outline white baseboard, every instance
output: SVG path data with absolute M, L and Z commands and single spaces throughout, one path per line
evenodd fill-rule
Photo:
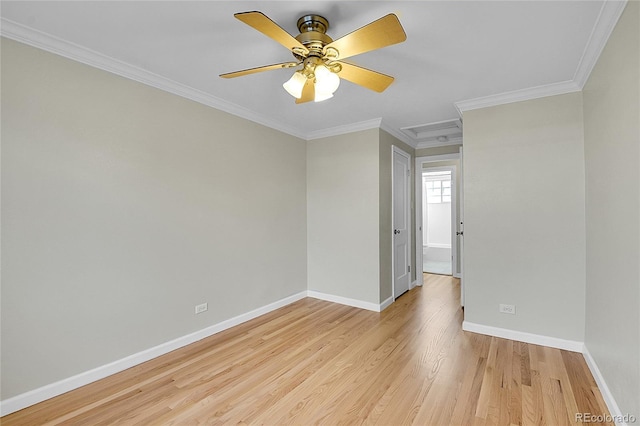
M 617 426 L 627 426 L 625 414 L 621 412 L 605 380 L 596 363 L 583 342 L 562 339 L 506 329 L 494 327 L 463 321 L 462 330 L 498 337 L 561 349 L 576 352 L 581 352 L 596 382 L 611 415 Z M 598 416 L 601 413 L 591 413 Z
M 309 297 L 341 304 L 371 311 L 378 312 L 382 312 L 382 304 L 378 304 L 340 296 L 328 294 L 311 290 L 307 290 L 307 296 Z M 386 303 L 387 301 L 382 302 Z
M 393 303 L 393 297 L 389 297 L 380 304 L 380 310 L 379 312 L 383 311 L 385 309 Z
M 609 411 L 614 420 L 622 420 L 614 422 L 618 426 L 625 426 L 628 424 L 623 420 L 625 417 L 618 406 L 595 361 L 585 345 L 583 353 L 584 358 L 596 382 Z M 601 413 L 593 413 L 594 415 Z
M 524 332 L 501 328 L 463 321 L 462 328 L 463 330 L 491 336 L 544 346 L 582 353 L 584 349 L 584 343 L 579 341 L 568 340 Z
M 303 291 L 272 303 L 245 313 L 190 334 L 178 338 L 93 369 L 21 394 L 0 402 L 0 417 L 78 388 L 145 362 L 250 320 L 290 304 L 306 297 L 311 297 L 377 312 L 381 312 L 393 302 L 393 298 L 388 298 L 380 304 L 373 303 L 312 291 Z
M 298 293 L 203 329 L 99 367 L 19 395 L 0 402 L 0 416 L 6 415 L 96 381 L 175 350 L 275 310 L 288 305 L 306 297 L 310 297 L 377 312 L 381 312 L 393 303 L 392 296 L 379 304 L 352 299 L 309 290 Z M 595 379 L 612 416 L 622 418 L 622 414 L 594 360 L 582 342 L 561 339 L 478 324 L 464 321 L 462 326 L 463 330 L 503 338 L 583 353 L 587 364 Z M 620 426 L 627 423 L 615 423 Z M 418 284 L 415 280 L 412 287 Z
M 303 291 L 251 311 L 221 322 L 206 328 L 134 354 L 113 362 L 39 388 L 35 389 L 0 402 L 0 416 L 6 415 L 80 387 L 114 374 L 200 340 L 255 318 L 290 304 L 307 296 L 307 291 Z
M 453 245 L 449 244 L 430 243 L 422 246 L 426 249 L 427 248 L 434 248 L 451 249 Z

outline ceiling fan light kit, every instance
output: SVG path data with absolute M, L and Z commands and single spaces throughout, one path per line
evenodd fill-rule
M 313 100 L 317 102 L 331 98 L 333 94 L 338 88 L 340 83 L 340 79 L 337 74 L 341 67 L 329 64 L 314 56 L 310 56 L 304 60 L 302 69 L 295 72 L 291 78 L 283 84 L 284 89 L 295 98 L 300 99 L 305 86 L 308 80 L 312 81 L 314 85 L 314 95 Z
M 393 81 L 393 77 L 343 61 L 346 58 L 401 42 L 406 40 L 406 35 L 396 15 L 389 14 L 335 41 L 326 34 L 329 24 L 328 20 L 322 16 L 311 14 L 302 16 L 297 22 L 300 35 L 293 37 L 260 11 L 235 13 L 236 18 L 271 38 L 290 50 L 298 62 L 286 62 L 219 75 L 224 78 L 232 78 L 275 69 L 301 67 L 295 71 L 290 79 L 283 84 L 284 89 L 296 99 L 296 103 L 303 103 L 311 101 L 319 102 L 331 98 L 340 85 L 340 80 L 344 79 L 377 92 L 383 92 Z
M 301 98 L 303 88 L 306 82 L 307 78 L 301 71 L 296 71 L 293 75 L 288 81 L 283 84 L 283 86 L 288 93 L 295 98 Z

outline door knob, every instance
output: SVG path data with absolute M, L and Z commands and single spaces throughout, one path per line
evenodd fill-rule
M 394 234 L 398 234 L 402 231 L 396 229 L 394 230 Z
M 459 231 L 461 232 L 456 232 L 456 235 L 463 236 L 463 231 Z

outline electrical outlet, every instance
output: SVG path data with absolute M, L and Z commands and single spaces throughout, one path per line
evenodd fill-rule
M 509 314 L 515 315 L 516 313 L 516 309 L 515 305 L 501 304 L 499 306 L 499 312 Z
M 206 303 L 202 303 L 204 304 L 196 305 L 195 308 L 195 313 L 198 314 L 204 312 L 208 310 L 208 304 Z

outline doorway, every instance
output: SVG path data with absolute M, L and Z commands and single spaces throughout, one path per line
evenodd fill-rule
M 416 201 L 415 206 L 416 223 L 415 230 L 415 244 L 416 284 L 421 286 L 423 282 L 424 254 L 424 242 L 426 241 L 424 233 L 424 225 L 421 219 L 423 215 L 423 205 L 426 210 L 427 205 L 422 203 L 426 197 L 426 193 L 423 198 L 423 171 L 435 171 L 439 168 L 449 168 L 451 172 L 451 242 L 452 276 L 460 279 L 461 303 L 464 307 L 464 290 L 463 267 L 463 207 L 462 148 L 457 153 L 419 157 L 415 161 L 415 197 Z
M 423 272 L 441 275 L 453 275 L 452 236 L 452 225 L 455 219 L 452 209 L 453 194 L 455 181 L 455 167 L 438 167 L 422 168 L 422 224 L 423 246 Z

